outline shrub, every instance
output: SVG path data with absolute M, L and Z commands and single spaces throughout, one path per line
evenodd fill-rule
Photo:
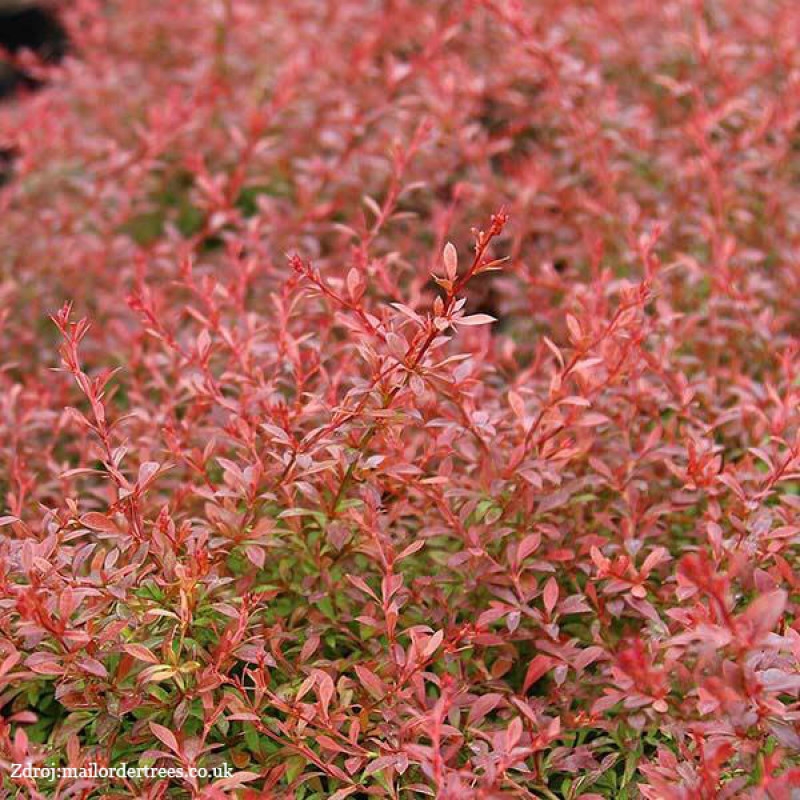
M 566 2 L 351 0 L 75 1 L 61 10 L 73 46 L 59 65 L 15 54 L 47 87 L 0 112 L 0 146 L 16 153 L 13 178 L 0 192 L 2 263 L 0 473 L 5 507 L 0 544 L 0 757 L 5 789 L 38 797 L 485 798 L 789 798 L 800 783 L 798 568 L 800 494 L 798 245 L 800 76 L 796 38 L 800 5 L 763 0 Z M 11 775 L 18 763 L 55 767 L 137 765 L 231 767 L 226 777 L 37 780 Z

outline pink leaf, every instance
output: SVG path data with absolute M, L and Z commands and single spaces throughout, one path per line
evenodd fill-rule
M 140 488 L 145 487 L 156 473 L 158 472 L 160 465 L 156 462 L 149 461 L 142 464 L 141 465 L 138 472 L 137 483 Z
M 477 326 L 492 323 L 497 319 L 487 314 L 480 313 L 452 320 L 455 324 L 465 326 Z

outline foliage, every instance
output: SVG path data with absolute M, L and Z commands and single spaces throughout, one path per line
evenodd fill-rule
M 783 799 L 800 785 L 799 367 L 800 5 L 779 0 L 545 2 L 418 0 L 181 0 L 76 0 L 62 9 L 73 47 L 59 65 L 26 63 L 48 87 L 0 111 L 0 145 L 17 153 L 13 178 L 0 192 L 0 485 L 0 764 L 234 766 L 222 779 L 39 782 L 3 775 L 5 791 L 35 797 L 510 798 Z

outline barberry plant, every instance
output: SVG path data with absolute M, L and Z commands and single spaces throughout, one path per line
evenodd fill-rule
M 58 8 L 71 44 L 62 61 L 47 64 L 30 51 L 8 54 L 44 87 L 0 108 L 0 149 L 15 156 L 0 198 L 0 775 L 3 795 L 42 798 L 377 798 L 623 800 L 787 800 L 800 791 L 800 265 L 800 5 L 786 0 L 564 0 L 289 0 L 280 4 L 248 0 L 74 0 Z M 181 768 L 174 777 L 25 777 L 14 765 L 76 769 L 123 764 Z

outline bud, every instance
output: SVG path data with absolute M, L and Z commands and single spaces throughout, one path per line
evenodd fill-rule
M 458 258 L 455 246 L 449 241 L 444 248 L 443 257 L 446 273 L 449 280 L 454 281 L 457 275 Z

